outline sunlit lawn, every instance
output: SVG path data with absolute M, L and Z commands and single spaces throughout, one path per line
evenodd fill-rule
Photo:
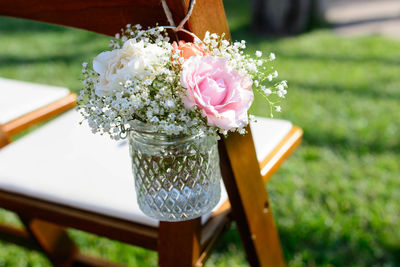
M 226 8 L 231 28 L 233 39 L 247 39 L 251 50 L 273 51 L 277 56 L 276 66 L 282 78 L 289 81 L 289 94 L 280 117 L 289 120 L 303 128 L 305 133 L 303 144 L 268 184 L 268 188 L 288 266 L 400 266 L 400 42 L 378 37 L 345 38 L 336 36 L 328 30 L 313 31 L 300 36 L 280 39 L 267 39 L 251 34 L 248 24 L 249 18 L 242 0 L 225 0 Z M 0 76 L 10 78 L 66 86 L 75 91 L 80 89 L 80 64 L 107 48 L 108 38 L 86 32 L 0 17 Z M 77 231 L 70 231 L 71 235 L 84 251 L 133 266 L 154 266 L 158 260 L 155 253 L 115 242 Z M 247 266 L 238 235 L 233 227 L 223 237 L 206 266 Z M 49 266 L 48 261 L 40 254 L 0 241 L 0 266 Z M 267 108 L 258 98 L 252 110 L 256 115 L 267 115 Z M 0 217 L 2 221 L 19 223 L 10 213 L 2 211 Z

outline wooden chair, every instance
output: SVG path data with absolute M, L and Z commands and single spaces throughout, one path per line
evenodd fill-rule
M 106 263 L 81 255 L 63 228 L 71 227 L 149 249 L 158 251 L 160 266 L 201 266 L 207 258 L 214 243 L 233 218 L 236 222 L 249 262 L 252 266 L 284 266 L 284 261 L 278 236 L 264 184 L 301 141 L 302 130 L 286 121 L 264 119 L 248 128 L 250 134 L 244 135 L 233 134 L 219 142 L 219 147 L 222 175 L 229 201 L 222 198 L 217 208 L 212 214 L 193 220 L 176 223 L 158 222 L 144 216 L 135 205 L 133 183 L 131 176 L 129 160 L 125 143 L 114 143 L 106 137 L 92 135 L 87 128 L 77 125 L 78 117 L 76 111 L 70 111 L 40 129 L 0 150 L 0 206 L 18 214 L 26 227 L 26 231 L 6 226 L 0 226 L 0 236 L 4 239 L 41 249 L 56 266 L 84 265 L 106 265 Z M 153 26 L 157 21 L 161 25 L 168 25 L 159 0 L 119 0 L 115 1 L 95 0 L 88 1 L 68 0 L 40 0 L 31 5 L 22 0 L 2 0 L 0 4 L 0 15 L 19 17 L 84 29 L 113 36 L 123 25 L 136 23 Z M 193 14 L 185 27 L 199 36 L 203 36 L 206 31 L 229 34 L 223 7 L 221 0 L 202 0 L 197 2 Z M 175 21 L 181 21 L 187 12 L 189 0 L 167 0 Z M 38 155 L 38 147 L 43 153 Z M 110 199 L 113 193 L 118 196 Z

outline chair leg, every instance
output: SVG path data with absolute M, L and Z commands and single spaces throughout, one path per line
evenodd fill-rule
M 63 267 L 72 266 L 74 262 L 75 257 L 78 253 L 78 249 L 73 242 L 69 237 L 64 228 L 54 224 L 36 219 L 31 219 L 20 217 L 27 230 L 32 237 L 55 266 Z
M 231 205 L 233 215 L 238 227 L 239 233 L 245 249 L 248 260 L 251 266 L 256 267 L 280 267 L 285 265 L 279 237 L 274 221 L 273 215 L 270 209 L 268 195 L 261 176 L 251 136 L 251 132 L 249 134 L 242 136 L 238 134 L 231 134 L 228 138 L 220 140 L 219 145 L 219 149 L 221 164 L 221 172 Z
M 160 222 L 159 229 L 158 249 L 159 265 L 161 267 L 189 267 L 194 265 L 200 255 L 201 251 L 200 239 L 201 239 L 200 233 L 201 227 L 201 218 L 196 218 L 198 219 L 180 222 Z

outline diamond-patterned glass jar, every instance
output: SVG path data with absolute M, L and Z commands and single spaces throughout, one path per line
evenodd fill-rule
M 211 211 L 220 200 L 220 180 L 219 157 L 216 137 L 200 134 L 189 136 L 170 136 L 153 132 L 144 125 L 137 124 L 129 133 L 130 152 L 138 204 L 140 208 L 146 215 L 162 221 L 182 221 L 199 217 Z

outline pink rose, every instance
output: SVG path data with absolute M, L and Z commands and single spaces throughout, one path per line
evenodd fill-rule
M 252 81 L 249 76 L 240 74 L 229 66 L 229 61 L 223 58 L 208 56 L 201 57 L 197 56 L 191 56 L 183 65 L 183 69 L 181 75 L 181 84 L 186 90 L 186 94 L 182 99 L 186 108 L 190 109 L 196 105 L 201 111 L 203 115 L 207 117 L 208 126 L 216 126 L 222 129 L 227 130 L 244 127 L 248 124 L 248 116 L 247 112 L 253 100 Z
M 199 45 L 192 43 L 188 42 L 187 44 L 186 42 L 181 40 L 178 44 L 174 41 L 172 45 L 172 49 L 174 53 L 178 53 L 180 57 L 182 57 L 185 59 L 187 59 L 193 56 L 202 56 L 206 55 L 206 53 Z

